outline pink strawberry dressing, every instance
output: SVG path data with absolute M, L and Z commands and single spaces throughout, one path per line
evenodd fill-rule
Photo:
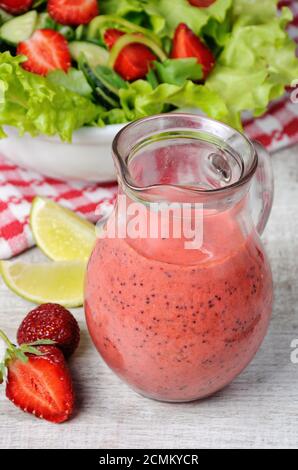
M 172 252 L 172 262 L 165 261 L 165 257 L 159 257 L 156 248 L 160 243 L 160 253 L 165 253 L 175 246 L 176 240 L 155 241 L 155 256 L 151 256 L 152 250 L 146 251 L 146 242 L 129 243 L 124 239 L 101 239 L 97 242 L 88 266 L 85 308 L 88 327 L 92 338 L 98 350 L 108 365 L 121 377 L 137 391 L 152 398 L 170 401 L 189 401 L 209 395 L 225 386 L 248 364 L 258 349 L 266 332 L 272 308 L 272 283 L 269 265 L 258 238 L 254 233 L 244 237 L 239 230 L 223 230 L 230 222 L 229 216 L 224 214 L 217 219 L 218 225 L 209 226 L 210 249 L 203 262 L 195 259 L 190 263 L 189 250 Z

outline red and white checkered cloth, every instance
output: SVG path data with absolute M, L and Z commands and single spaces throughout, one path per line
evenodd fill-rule
M 117 189 L 116 183 L 110 183 L 98 185 L 75 182 L 65 182 L 50 178 L 47 178 L 35 172 L 23 169 L 7 161 L 0 154 L 0 259 L 4 259 L 9 258 L 21 252 L 34 245 L 32 234 L 29 225 L 29 215 L 32 201 L 36 195 L 48 197 L 70 209 L 75 211 L 93 222 L 96 222 L 101 204 L 113 203 L 116 195 Z
M 0 259 L 6 259 L 22 252 L 34 244 L 28 221 L 32 199 L 37 195 L 48 197 L 77 212 L 91 221 L 95 221 L 102 203 L 113 203 L 117 188 L 115 183 L 103 184 L 91 184 L 72 182 L 65 182 L 43 177 L 39 174 L 18 167 L 8 162 L 0 154 Z M 295 91 L 296 103 L 290 99 L 291 93 L 271 105 L 268 112 L 262 117 L 257 119 L 251 119 L 245 122 L 246 133 L 252 138 L 259 140 L 268 150 L 273 151 L 298 142 L 298 93 Z M 287 0 L 279 3 L 292 7 L 295 18 L 289 28 L 290 35 L 298 42 L 298 0 Z

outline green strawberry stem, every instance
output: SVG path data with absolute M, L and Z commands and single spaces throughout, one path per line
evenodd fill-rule
M 1 330 L 0 331 L 0 337 L 5 343 L 7 347 L 5 354 L 4 359 L 0 364 L 0 384 L 2 384 L 6 375 L 6 370 L 9 359 L 15 354 L 15 348 L 14 344 L 10 341 L 6 334 Z
M 25 363 L 29 360 L 27 354 L 32 354 L 40 356 L 45 354 L 36 347 L 46 345 L 54 345 L 56 342 L 48 339 L 41 339 L 31 343 L 25 344 L 21 344 L 19 347 L 12 343 L 4 332 L 0 328 L 0 338 L 6 343 L 7 347 L 4 360 L 0 365 L 0 384 L 3 379 L 3 370 L 9 363 L 12 359 L 17 358 Z
M 0 384 L 2 384 L 6 375 L 6 370 L 9 366 L 9 363 L 13 360 L 17 358 L 24 363 L 28 362 L 29 359 L 27 354 L 33 354 L 39 356 L 41 356 L 45 354 L 35 346 L 49 345 L 53 345 L 57 342 L 47 339 L 38 340 L 34 342 L 26 344 L 22 344 L 18 347 L 12 343 L 4 332 L 0 328 L 0 338 L 6 343 L 7 347 L 4 358 L 2 362 L 0 360 Z
M 14 350 L 15 346 L 11 342 L 5 333 L 0 329 L 0 336 L 6 344 L 7 346 L 10 350 Z

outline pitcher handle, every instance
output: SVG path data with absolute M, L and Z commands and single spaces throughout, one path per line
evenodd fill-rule
M 272 208 L 274 193 L 274 183 L 273 170 L 270 156 L 266 149 L 261 144 L 256 141 L 253 141 L 258 157 L 258 167 L 254 176 L 250 190 L 250 198 L 253 216 L 256 228 L 259 234 L 262 235 L 268 220 Z

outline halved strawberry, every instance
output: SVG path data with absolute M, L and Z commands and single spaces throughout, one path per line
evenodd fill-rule
M 49 0 L 47 8 L 50 15 L 54 20 L 61 24 L 68 25 L 75 25 L 86 24 L 90 22 L 93 18 L 99 14 L 99 9 L 97 0 Z
M 177 27 L 175 33 L 173 41 L 173 45 L 171 53 L 171 58 L 188 58 L 193 57 L 197 58 L 198 63 L 202 65 L 203 74 L 205 79 L 211 71 L 214 66 L 215 62 L 215 58 L 210 50 L 194 33 L 186 24 L 180 23 Z
M 4 333 L 0 329 L 0 337 L 4 340 L 7 345 L 4 363 L 0 363 L 0 384 L 3 381 L 6 374 L 6 394 L 7 398 L 24 411 L 33 414 L 37 417 L 42 418 L 55 423 L 60 423 L 66 421 L 72 414 L 74 407 L 74 393 L 70 373 L 62 353 L 59 349 L 51 345 L 24 344 L 18 348 L 10 342 Z M 48 343 L 50 342 L 42 339 L 39 343 Z
M 45 355 L 40 356 L 29 355 L 27 364 L 16 358 L 9 365 L 7 378 L 6 395 L 13 403 L 24 411 L 34 414 L 37 417 L 42 418 L 55 423 L 60 423 L 66 421 L 72 415 L 74 404 L 74 394 L 70 374 L 61 351 L 57 348 L 53 346 L 41 346 L 37 349 Z
M 22 54 L 27 56 L 28 60 L 22 63 L 22 67 L 28 71 L 42 75 L 46 75 L 51 71 L 57 69 L 61 69 L 67 72 L 71 64 L 71 58 L 67 42 L 63 35 L 51 29 L 39 29 L 41 30 L 36 30 L 30 38 L 20 43 L 17 48 L 17 54 Z
M 188 0 L 191 5 L 199 7 L 204 8 L 211 6 L 217 0 Z
M 132 81 L 139 79 L 144 78 L 149 71 L 152 61 L 156 60 L 156 57 L 149 48 L 142 44 L 136 43 L 131 43 L 123 48 L 116 60 L 114 67 L 115 71 L 125 80 Z M 104 38 L 106 45 L 111 49 L 115 43 L 124 33 L 116 29 L 109 29 L 105 31 Z
M 8 12 L 12 14 L 18 14 L 28 11 L 31 6 L 33 2 L 33 0 L 0 0 L 0 8 L 1 8 Z

